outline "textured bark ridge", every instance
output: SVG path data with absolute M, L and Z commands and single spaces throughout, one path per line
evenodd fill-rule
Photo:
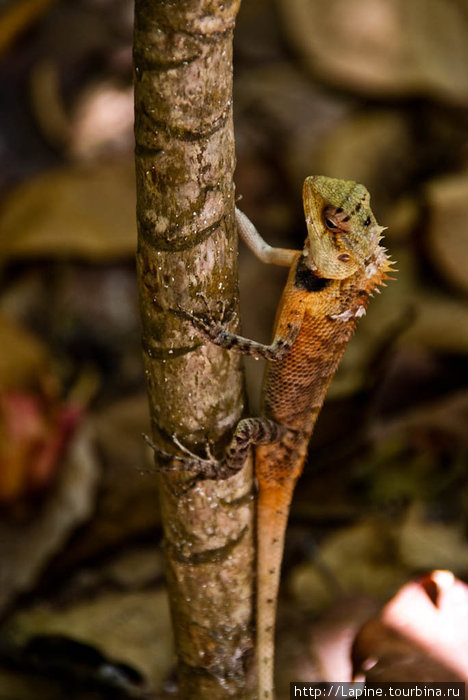
M 220 453 L 243 411 L 243 387 L 239 356 L 202 341 L 178 311 L 178 304 L 195 312 L 209 311 L 221 320 L 226 311 L 237 311 L 237 282 L 233 176 L 235 162 L 232 121 L 232 35 L 239 2 L 136 0 L 134 57 L 138 248 L 138 262 L 144 354 L 154 441 L 172 453 L 177 451 L 172 435 L 201 456 L 207 439 L 213 444 L 213 452 Z M 250 466 L 227 481 L 200 481 L 193 487 L 192 476 L 179 472 L 159 475 L 170 595 L 179 665 L 180 698 L 249 697 L 250 669 L 252 652 L 253 510 L 251 470 Z

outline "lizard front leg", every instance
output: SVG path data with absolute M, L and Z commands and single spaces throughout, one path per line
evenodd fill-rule
M 291 315 L 287 322 L 278 326 L 274 340 L 270 345 L 263 344 L 228 331 L 223 323 L 219 323 L 207 317 L 204 319 L 186 310 L 179 306 L 179 311 L 201 334 L 204 338 L 217 345 L 226 349 L 233 349 L 257 359 L 263 358 L 269 360 L 275 361 L 283 359 L 291 348 L 300 330 L 303 315 L 299 312 Z
M 262 262 L 274 264 L 287 267 L 291 267 L 299 251 L 289 249 L 277 248 L 271 246 L 263 239 L 254 225 L 243 212 L 236 208 L 236 221 L 238 233 L 251 250 Z

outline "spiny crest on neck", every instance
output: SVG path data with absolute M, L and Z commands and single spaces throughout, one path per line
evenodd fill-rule
M 364 283 L 361 285 L 372 295 L 373 291 L 380 293 L 379 286 L 386 286 L 386 280 L 391 280 L 396 279 L 390 275 L 396 272 L 393 266 L 396 263 L 390 259 L 385 248 L 379 245 L 365 263 L 363 270 Z

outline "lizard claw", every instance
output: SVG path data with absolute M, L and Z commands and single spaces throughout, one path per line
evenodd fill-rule
M 200 457 L 191 451 L 179 441 L 175 435 L 172 436 L 173 441 L 185 456 L 168 453 L 153 442 L 149 436 L 143 434 L 144 440 L 153 450 L 157 455 L 165 460 L 169 460 L 173 463 L 169 466 L 158 466 L 158 470 L 167 472 L 172 471 L 188 471 L 204 478 L 216 478 L 219 466 L 219 462 L 213 456 L 209 447 L 205 447 L 207 458 Z M 180 463 L 178 466 L 174 462 Z
M 209 337 L 209 333 L 211 328 L 214 324 L 205 322 L 204 320 L 197 316 L 192 312 L 186 309 L 181 305 L 177 303 L 178 310 L 181 315 L 194 327 L 205 335 Z
M 224 325 L 215 321 L 213 318 L 209 317 L 205 320 L 185 309 L 178 303 L 178 310 L 183 317 L 190 322 L 192 326 L 206 338 L 212 342 L 217 343 L 222 335 L 225 331 Z
M 177 307 L 179 312 L 185 317 L 189 320 L 193 321 L 195 318 L 193 312 L 189 311 L 183 307 L 180 303 L 177 303 Z
M 194 460 L 213 463 L 214 464 L 218 464 L 218 461 L 214 455 L 212 451 L 212 443 L 206 442 L 204 446 L 204 450 L 207 458 L 202 458 L 198 455 L 194 453 L 183 444 L 179 440 L 175 434 L 172 435 L 172 440 L 181 451 L 189 457 Z
M 200 298 L 203 302 L 204 303 L 206 312 L 209 313 L 210 309 L 208 299 L 204 292 L 198 291 L 197 291 L 195 295 L 196 297 Z
M 217 323 L 213 320 L 210 325 L 226 325 L 233 321 L 237 318 L 237 314 L 235 311 L 227 309 L 227 302 L 224 300 L 217 300 L 215 303 L 217 313 L 221 319 L 221 323 Z M 204 303 L 207 316 L 211 318 L 211 312 L 208 299 L 203 292 L 197 292 L 196 296 L 200 298 Z
M 212 451 L 212 443 L 208 442 L 205 445 L 205 452 L 207 456 L 208 459 L 213 462 L 217 461 Z
M 161 448 L 147 435 L 143 433 L 142 436 L 145 442 L 151 447 L 153 451 L 161 457 L 165 459 L 170 460 L 184 461 L 184 458 L 177 455 L 173 454 L 167 452 Z M 161 468 L 164 470 L 173 470 L 170 466 L 169 468 Z

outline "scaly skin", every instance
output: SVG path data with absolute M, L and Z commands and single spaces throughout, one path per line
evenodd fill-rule
M 379 249 L 368 265 L 346 279 L 332 281 L 320 291 L 310 292 L 298 288 L 295 283 L 297 267 L 293 265 L 283 296 L 278 322 L 280 326 L 300 309 L 302 320 L 299 333 L 290 351 L 283 359 L 269 363 L 266 373 L 263 414 L 268 418 L 295 431 L 296 440 L 287 435 L 278 442 L 267 445 L 258 445 L 255 450 L 255 469 L 259 490 L 257 512 L 257 541 L 258 545 L 257 574 L 257 638 L 259 685 L 259 698 L 265 700 L 273 697 L 274 627 L 285 532 L 293 490 L 302 471 L 309 441 L 329 385 L 359 317 L 364 313 L 370 293 L 381 280 L 389 266 L 383 250 Z M 302 266 L 299 254 L 296 265 Z
M 307 179 L 304 184 L 303 199 L 309 235 L 302 253 L 298 253 L 294 259 L 278 310 L 274 334 L 275 341 L 286 336 L 290 325 L 299 326 L 299 331 L 289 353 L 267 366 L 263 394 L 263 416 L 294 431 L 276 442 L 255 448 L 255 471 L 259 487 L 257 510 L 257 637 L 258 695 L 260 700 L 268 700 L 274 697 L 274 635 L 277 601 L 285 534 L 293 491 L 303 468 L 309 441 L 328 388 L 359 317 L 364 315 L 370 293 L 389 276 L 390 264 L 384 249 L 378 245 L 382 229 L 378 226 L 370 209 L 368 192 L 362 185 L 320 177 Z
M 222 460 L 203 459 L 189 452 L 175 440 L 186 456 L 168 455 L 153 445 L 157 452 L 181 463 L 183 468 L 207 478 L 227 478 L 243 466 L 250 445 L 255 444 L 255 470 L 258 483 L 257 528 L 257 648 L 259 700 L 271 700 L 274 696 L 274 632 L 279 581 L 285 534 L 293 490 L 302 471 L 310 438 L 329 385 L 358 320 L 364 314 L 371 292 L 388 278 L 391 264 L 379 243 L 382 230 L 372 213 L 366 188 L 355 183 L 320 176 L 307 178 L 304 183 L 303 198 L 308 235 L 302 252 L 272 248 L 262 240 L 255 228 L 241 212 L 237 212 L 237 221 L 240 234 L 261 260 L 290 267 L 290 272 L 277 313 L 273 342 L 267 346 L 230 333 L 221 325 L 178 309 L 210 342 L 254 356 L 268 359 L 264 385 L 262 417 L 242 419 Z

